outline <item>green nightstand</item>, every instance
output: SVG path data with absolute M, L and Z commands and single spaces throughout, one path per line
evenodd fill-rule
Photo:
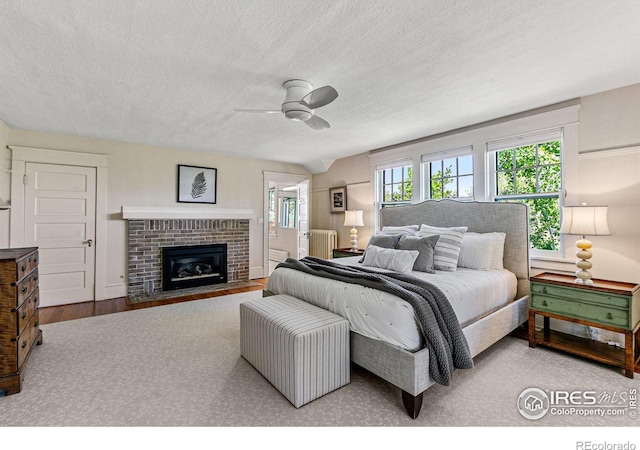
M 640 285 L 636 284 L 593 279 L 594 285 L 574 284 L 574 276 L 547 273 L 543 273 L 530 278 L 531 286 L 529 300 L 529 347 L 540 345 L 565 351 L 618 367 L 623 368 L 627 377 L 634 378 L 634 371 L 640 372 L 640 366 L 636 367 L 640 358 L 640 343 L 638 339 L 638 331 L 640 327 Z M 625 335 L 625 348 L 623 349 L 600 342 L 551 330 L 549 326 L 550 318 L 562 320 L 621 333 Z M 544 317 L 543 329 L 537 332 L 535 328 L 535 315 L 540 315 Z
M 363 255 L 364 253 L 364 249 L 358 249 L 358 250 L 354 252 L 351 248 L 336 248 L 335 250 L 334 248 L 332 254 L 333 258 L 339 258 Z

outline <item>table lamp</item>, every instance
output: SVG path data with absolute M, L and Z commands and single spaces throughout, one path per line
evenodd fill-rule
M 589 250 L 592 246 L 592 242 L 585 238 L 586 235 L 610 235 L 607 220 L 607 206 L 588 206 L 584 203 L 580 206 L 570 206 L 562 208 L 562 221 L 560 234 L 579 235 L 583 236 L 575 243 L 578 250 L 575 255 L 579 258 L 576 262 L 577 269 L 575 283 L 582 284 L 593 285 L 592 275 L 588 270 L 592 268 L 592 264 L 589 260 L 592 256 L 592 252 Z
M 345 217 L 344 226 L 351 226 L 350 234 L 352 249 L 353 252 L 357 252 L 358 248 L 357 243 L 357 226 L 364 226 L 363 219 L 363 210 L 352 210 L 345 211 Z

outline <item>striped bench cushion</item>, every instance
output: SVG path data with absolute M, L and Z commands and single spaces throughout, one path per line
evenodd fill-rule
M 335 314 L 288 295 L 275 295 L 241 303 L 240 308 L 240 318 L 241 330 L 240 337 L 241 355 L 253 366 L 297 408 L 350 382 L 349 325 L 347 320 Z

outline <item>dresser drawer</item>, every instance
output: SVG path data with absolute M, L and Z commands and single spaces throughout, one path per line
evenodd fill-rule
M 19 307 L 23 304 L 25 300 L 31 296 L 38 287 L 38 273 L 37 269 L 30 273 L 24 278 L 16 284 L 16 306 Z
M 613 294 L 589 291 L 584 289 L 550 285 L 551 284 L 539 284 L 535 282 L 531 284 L 531 291 L 535 294 L 541 294 L 556 297 L 568 299 L 575 301 L 584 301 L 593 304 L 598 304 L 606 307 L 610 306 L 628 309 L 630 297 L 626 296 L 621 296 Z
M 21 334 L 25 327 L 28 323 L 39 305 L 39 291 L 37 287 L 26 300 L 22 304 L 17 311 L 17 322 L 18 326 L 16 335 Z
M 37 309 L 35 313 L 31 318 L 31 319 L 17 340 L 18 368 L 20 368 L 28 355 L 31 348 L 33 346 L 38 335 L 39 325 L 38 319 L 39 315 Z
M 630 328 L 629 319 L 629 309 L 612 306 L 603 306 L 596 303 L 578 301 L 574 299 L 568 299 L 535 294 L 531 295 L 531 307 L 536 310 L 554 313 L 561 315 L 575 318 L 628 329 Z
M 16 277 L 15 281 L 19 281 L 36 268 L 38 264 L 38 252 L 34 252 L 16 261 Z

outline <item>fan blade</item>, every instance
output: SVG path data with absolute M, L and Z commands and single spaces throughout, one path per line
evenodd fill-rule
M 271 114 L 282 113 L 282 111 L 280 110 L 268 110 L 250 109 L 234 109 L 234 111 L 239 112 L 258 113 L 264 113 Z
M 311 128 L 315 130 L 320 130 L 328 128 L 330 128 L 330 124 L 325 120 L 319 117 L 314 115 L 311 118 L 304 122 L 306 124 Z
M 333 87 L 329 86 L 326 86 L 319 88 L 312 91 L 308 94 L 304 96 L 300 103 L 301 103 L 311 109 L 315 109 L 326 105 L 330 103 L 335 100 L 338 96 L 337 91 Z

